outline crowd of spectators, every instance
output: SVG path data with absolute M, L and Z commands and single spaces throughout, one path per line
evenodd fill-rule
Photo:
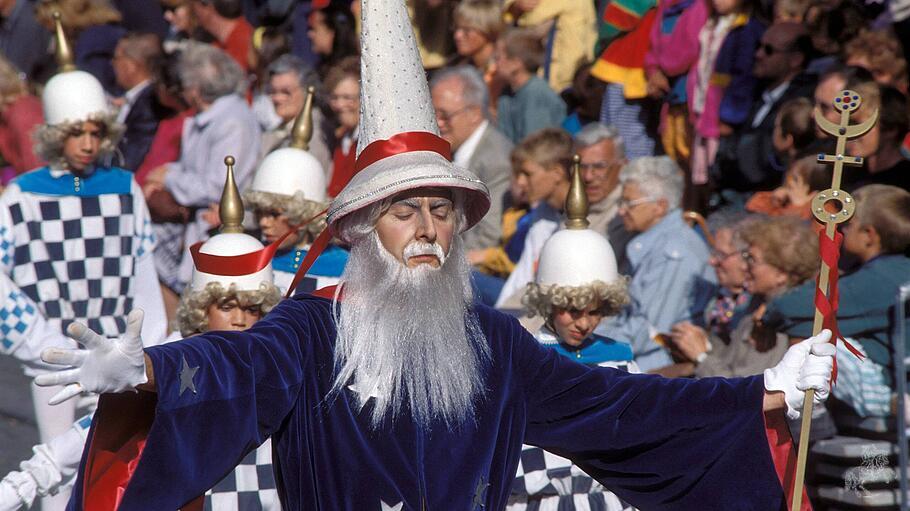
M 842 379 L 833 393 L 839 416 L 887 416 L 893 414 L 893 298 L 910 276 L 910 119 L 907 58 L 910 47 L 910 11 L 901 0 L 407 0 L 441 134 L 452 146 L 454 164 L 472 170 L 487 186 L 494 200 L 487 217 L 463 236 L 480 302 L 518 312 L 544 243 L 562 226 L 575 154 L 588 197 L 590 228 L 608 238 L 629 288 L 630 302 L 598 325 L 597 334 L 630 344 L 639 369 L 674 377 L 743 376 L 774 366 L 791 343 L 811 335 L 820 230 L 810 208 L 814 194 L 831 186 L 831 166 L 817 163 L 817 154 L 835 152 L 835 139 L 816 127 L 815 115 L 841 123 L 833 102 L 843 88 L 858 92 L 863 104 L 849 119 L 855 125 L 878 115 L 871 132 L 846 143 L 846 154 L 863 158 L 863 165 L 844 169 L 843 188 L 856 198 L 856 216 L 842 227 L 841 333 L 869 357 L 861 370 L 846 350 L 838 359 Z M 313 128 L 308 150 L 323 167 L 326 197 L 337 196 L 354 174 L 360 115 L 359 2 L 346 0 L 0 0 L 0 179 L 4 184 L 43 163 L 31 136 L 44 121 L 38 94 L 54 70 L 54 11 L 59 11 L 78 66 L 100 80 L 125 131 L 108 163 L 134 172 L 148 205 L 156 237 L 155 264 L 170 321 L 192 271 L 188 246 L 208 238 L 218 226 L 217 205 L 224 182 L 224 156 L 234 155 L 236 182 L 245 193 L 263 157 L 288 144 L 310 87 L 314 88 Z M 252 211 L 245 226 L 254 233 L 262 224 L 263 211 Z M 708 219 L 693 226 L 688 210 Z

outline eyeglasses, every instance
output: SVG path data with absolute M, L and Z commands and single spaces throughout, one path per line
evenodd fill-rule
M 303 91 L 303 87 L 289 88 L 276 88 L 268 87 L 267 91 L 269 95 L 283 95 L 290 96 Z
M 740 252 L 736 251 L 730 252 L 726 252 L 716 249 L 711 251 L 711 257 L 717 261 L 722 262 L 736 255 L 742 256 L 745 252 Z
M 748 267 L 755 267 L 764 264 L 769 264 L 764 261 L 762 261 L 755 257 L 752 253 L 746 250 L 741 253 L 741 256 Z
M 579 163 L 579 170 L 583 173 L 590 170 L 596 174 L 602 175 L 606 174 L 608 170 L 615 166 L 617 162 L 615 159 L 611 161 L 601 161 L 586 163 Z
M 787 53 L 793 50 L 789 48 L 777 48 L 772 45 L 768 43 L 761 43 L 758 48 L 766 55 L 770 56 L 776 53 Z
M 468 105 L 451 112 L 446 112 L 439 109 L 436 110 L 436 114 L 438 121 L 447 123 L 456 116 L 474 107 L 474 105 Z
M 653 202 L 657 200 L 657 199 L 649 197 L 642 197 L 634 200 L 620 199 L 618 203 L 618 208 L 621 209 L 628 210 L 638 205 L 643 204 L 649 202 Z
M 355 102 L 359 101 L 359 95 L 343 94 L 332 94 L 328 97 L 330 102 L 339 102 L 343 101 L 350 102 Z

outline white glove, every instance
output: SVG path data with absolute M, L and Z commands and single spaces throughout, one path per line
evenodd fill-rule
M 119 339 L 107 339 L 94 332 L 81 323 L 72 323 L 67 330 L 68 335 L 86 348 L 84 349 L 69 349 L 51 348 L 42 352 L 42 360 L 48 363 L 76 367 L 37 376 L 34 383 L 41 386 L 67 385 L 64 389 L 50 399 L 49 404 L 58 404 L 84 391 L 99 393 L 114 393 L 132 390 L 137 386 L 147 382 L 143 345 L 140 335 L 143 317 L 143 312 L 137 308 L 128 314 L 125 334 Z
M 816 335 L 790 347 L 777 365 L 764 371 L 764 383 L 767 391 L 780 391 L 784 392 L 788 418 L 796 420 L 800 417 L 806 389 L 815 389 L 813 409 L 820 409 L 817 405 L 823 403 L 828 397 L 836 347 L 830 343 L 831 335 L 830 330 L 823 330 Z
M 12 481 L 9 475 L 0 482 L 0 511 L 15 511 L 29 507 L 34 499 L 28 500 L 25 495 L 20 495 L 20 485 Z M 24 488 L 22 493 L 27 493 L 28 489 Z

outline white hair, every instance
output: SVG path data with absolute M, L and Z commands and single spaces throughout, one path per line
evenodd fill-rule
M 417 422 L 427 427 L 440 420 L 451 429 L 472 418 L 476 399 L 483 395 L 483 369 L 490 361 L 489 349 L 473 308 L 473 296 L 470 278 L 471 267 L 466 259 L 460 235 L 455 234 L 447 256 L 438 269 L 423 265 L 411 269 L 389 254 L 372 225 L 383 210 L 380 203 L 355 213 L 355 217 L 347 220 L 346 230 L 353 241 L 350 258 L 341 279 L 344 298 L 335 313 L 337 332 L 335 355 L 336 374 L 332 394 L 351 389 L 360 408 L 371 406 L 371 422 L 374 429 L 387 420 L 395 421 L 403 410 L 407 410 Z
M 586 125 L 575 135 L 574 139 L 577 149 L 585 148 L 602 142 L 608 140 L 612 142 L 616 159 L 621 159 L 625 157 L 625 151 L 624 142 L 617 129 L 599 122 L 593 122 Z
M 482 112 L 486 115 L 489 103 L 489 92 L 486 84 L 481 74 L 475 67 L 467 65 L 460 65 L 454 67 L 442 69 L 436 73 L 430 83 L 431 89 L 436 87 L 441 82 L 452 79 L 458 80 L 461 84 L 463 88 L 462 95 L 465 105 L 476 106 L 481 108 Z
M 627 163 L 623 168 L 620 176 L 622 183 L 633 182 L 637 184 L 641 193 L 654 199 L 662 199 L 666 200 L 670 209 L 674 209 L 680 206 L 683 193 L 684 179 L 682 171 L 673 160 L 666 156 L 640 157 Z

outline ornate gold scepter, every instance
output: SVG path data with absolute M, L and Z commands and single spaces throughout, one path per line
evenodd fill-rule
M 839 335 L 836 326 L 837 292 L 837 263 L 842 236 L 837 230 L 837 225 L 851 219 L 855 209 L 855 201 L 849 193 L 840 189 L 844 165 L 859 166 L 864 162 L 862 157 L 848 156 L 844 154 L 847 140 L 864 135 L 873 127 L 878 117 L 878 109 L 874 110 L 868 120 L 856 125 L 850 125 L 850 115 L 860 107 L 862 99 L 855 91 L 843 90 L 834 100 L 834 109 L 840 113 L 840 123 L 836 124 L 825 118 L 817 107 L 814 114 L 815 120 L 820 129 L 836 138 L 835 155 L 818 154 L 819 163 L 833 163 L 832 186 L 816 195 L 811 204 L 813 214 L 818 221 L 825 224 L 825 233 L 820 238 L 819 248 L 822 261 L 816 289 L 813 335 L 817 334 L 824 328 L 832 329 L 832 342 L 836 344 Z M 814 389 L 807 389 L 804 399 L 792 504 L 792 511 L 799 511 L 801 506 L 814 395 Z M 861 358 L 860 353 L 844 341 L 847 348 Z M 836 378 L 836 359 L 832 379 Z

